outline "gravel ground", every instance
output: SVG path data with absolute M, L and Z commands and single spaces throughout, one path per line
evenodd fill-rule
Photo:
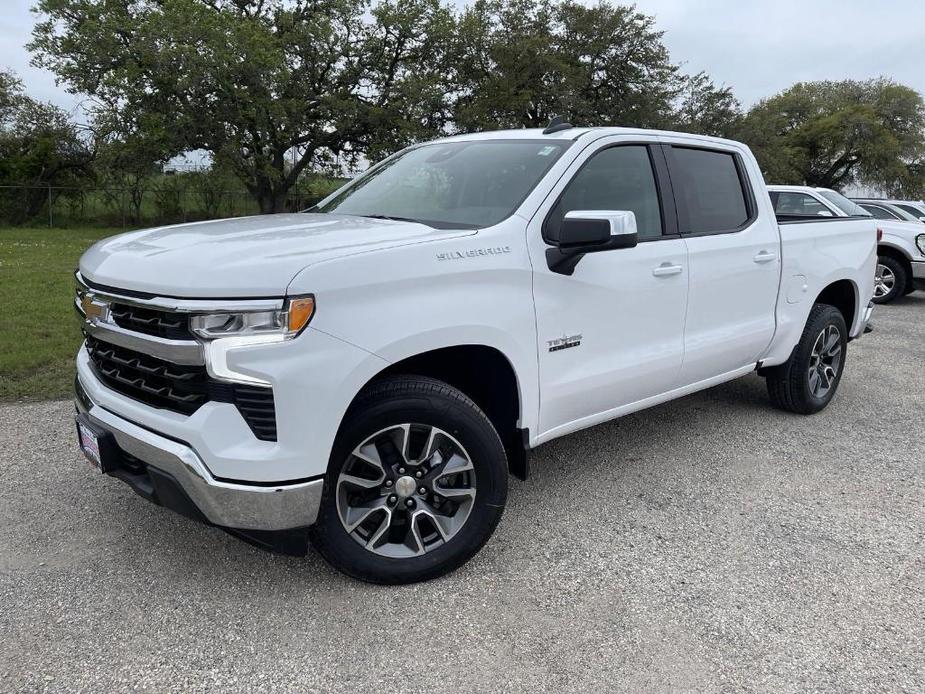
M 837 398 L 825 412 L 809 418 L 772 411 L 756 375 L 553 442 L 532 453 L 533 476 L 527 484 L 513 481 L 508 510 L 493 539 L 475 559 L 453 575 L 425 584 L 396 588 L 363 585 L 335 573 L 314 553 L 303 559 L 271 555 L 145 502 L 121 483 L 92 474 L 75 449 L 70 402 L 0 407 L 0 688 L 4 691 L 406 691 L 410 692 L 639 691 L 925 691 L 925 437 L 921 434 L 925 391 L 925 294 L 918 293 L 875 312 L 876 331 L 849 347 L 847 371 Z

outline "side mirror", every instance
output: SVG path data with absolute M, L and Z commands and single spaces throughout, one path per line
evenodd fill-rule
M 834 214 L 830 211 L 826 210 L 822 210 L 817 213 L 817 216 L 826 217 L 832 217 Z
M 575 210 L 567 212 L 562 222 L 556 246 L 546 250 L 547 264 L 551 271 L 571 276 L 576 265 L 585 254 L 589 253 L 636 247 L 638 240 L 638 232 L 634 213 L 630 211 Z
M 925 223 L 925 216 L 922 216 L 918 218 L 920 222 L 921 222 Z

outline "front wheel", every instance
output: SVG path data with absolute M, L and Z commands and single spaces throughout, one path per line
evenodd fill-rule
M 825 408 L 833 398 L 838 387 L 845 365 L 848 332 L 844 318 L 839 310 L 827 304 L 816 304 L 812 309 L 800 340 L 787 362 L 768 370 L 766 374 L 767 387 L 772 404 L 781 409 L 801 414 L 813 414 Z
M 332 565 L 351 576 L 374 583 L 400 584 L 426 580 L 448 573 L 470 559 L 488 540 L 500 519 L 507 497 L 507 464 L 504 448 L 494 427 L 477 405 L 460 391 L 438 380 L 414 376 L 389 377 L 369 387 L 349 410 L 333 447 L 319 516 L 311 534 L 313 544 Z
M 907 287 L 911 284 L 908 280 L 907 273 L 902 263 L 891 256 L 879 256 L 877 261 L 874 290 L 873 301 L 879 304 L 888 303 L 907 293 Z

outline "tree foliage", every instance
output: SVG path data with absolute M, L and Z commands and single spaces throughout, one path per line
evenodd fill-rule
M 921 95 L 909 88 L 883 78 L 869 81 L 831 81 L 800 83 L 756 105 L 744 119 L 741 136 L 753 149 L 768 179 L 777 183 L 793 183 L 835 188 L 859 181 L 894 191 L 901 181 L 914 186 L 916 177 L 915 162 L 920 161 L 925 150 L 925 107 Z
M 730 87 L 716 84 L 705 74 L 685 75 L 671 59 L 653 17 L 607 0 L 589 6 L 573 0 L 478 0 L 460 10 L 439 0 L 36 0 L 39 17 L 30 46 L 37 64 L 49 68 L 73 91 L 94 98 L 90 114 L 99 142 L 101 170 L 142 186 L 147 174 L 175 155 L 197 150 L 207 151 L 215 167 L 238 177 L 265 213 L 283 209 L 287 193 L 312 173 L 340 171 L 383 156 L 410 143 L 452 132 L 545 126 L 553 115 L 562 115 L 575 125 L 619 125 L 662 128 L 737 138 L 752 146 L 769 181 L 838 187 L 856 181 L 910 194 L 925 187 L 925 112 L 920 94 L 887 80 L 800 83 L 743 113 Z M 33 118 L 62 143 L 80 144 L 64 118 L 50 107 L 32 102 Z M 0 72 L 0 123 L 24 109 L 13 78 Z
M 92 159 L 92 153 L 67 114 L 58 107 L 35 100 L 23 93 L 21 82 L 12 72 L 0 71 L 0 184 L 20 184 L 28 187 L 17 191 L 4 190 L 0 196 L 0 215 L 17 223 L 35 216 L 48 199 L 48 187 L 71 185 L 87 172 Z
M 704 72 L 685 77 L 677 101 L 677 111 L 673 127 L 681 131 L 730 138 L 735 137 L 739 129 L 743 115 L 740 104 L 733 94 L 731 87 L 723 86 L 717 87 Z
M 634 7 L 602 3 L 588 7 L 569 0 L 478 0 L 459 17 L 455 54 L 457 91 L 453 111 L 454 123 L 459 130 L 477 130 L 504 127 L 544 127 L 553 115 L 564 114 L 575 124 L 659 126 L 671 121 L 671 103 L 678 90 L 678 72 L 661 40 L 662 33 L 654 29 L 654 19 L 636 11 Z
M 165 144 L 168 156 L 201 148 L 236 172 L 266 212 L 280 210 L 285 195 L 305 169 L 320 166 L 338 157 L 396 148 L 439 126 L 446 114 L 440 80 L 451 15 L 434 0 L 383 0 L 369 12 L 364 0 L 208 0 L 39 0 L 37 8 L 44 19 L 36 25 L 31 46 L 39 64 L 50 68 L 75 91 L 93 95 L 102 109 L 118 113 L 125 131 L 144 133 Z

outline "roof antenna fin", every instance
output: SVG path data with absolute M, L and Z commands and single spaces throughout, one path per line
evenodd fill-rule
M 541 133 L 545 135 L 554 133 L 572 128 L 572 124 L 564 121 L 562 116 L 558 115 L 554 115 L 547 126 Z

